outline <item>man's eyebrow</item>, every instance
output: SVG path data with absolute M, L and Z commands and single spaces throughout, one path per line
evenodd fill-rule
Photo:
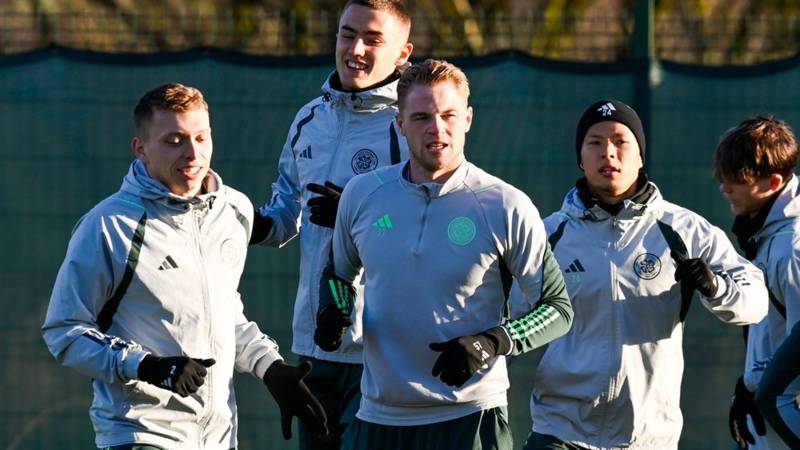
M 362 33 L 373 36 L 382 36 L 383 34 L 381 31 L 377 30 L 367 30 Z M 359 32 L 355 29 L 347 25 L 341 25 L 341 30 L 350 32 L 354 33 L 358 33 Z

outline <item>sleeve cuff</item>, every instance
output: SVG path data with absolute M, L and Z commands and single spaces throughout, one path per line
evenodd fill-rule
M 499 327 L 503 330 L 503 332 L 507 338 L 510 345 L 508 351 L 503 354 L 505 356 L 511 355 L 513 352 L 513 346 L 511 336 L 505 326 L 504 326 Z
M 138 379 L 138 369 L 141 362 L 150 352 L 139 349 L 134 349 L 127 352 L 122 362 L 122 371 L 121 375 L 123 383 L 128 381 Z
M 720 298 L 726 294 L 728 289 L 727 283 L 724 277 L 720 276 L 719 274 L 715 274 L 717 289 L 714 296 L 709 299 L 712 300 L 716 300 Z
M 261 357 L 254 367 L 253 374 L 259 378 L 263 380 L 265 374 L 267 370 L 274 362 L 279 360 L 283 360 L 282 356 L 276 351 L 270 351 L 270 352 Z

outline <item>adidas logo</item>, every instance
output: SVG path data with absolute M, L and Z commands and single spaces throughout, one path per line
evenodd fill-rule
M 488 352 L 484 350 L 481 344 L 482 343 L 475 341 L 477 342 L 473 342 L 473 346 L 475 350 L 479 352 L 481 356 L 481 362 L 485 362 L 486 360 L 490 358 L 490 356 Z
M 158 270 L 166 270 L 175 269 L 179 267 L 172 257 L 168 255 L 158 268 Z
M 371 225 L 374 227 L 379 229 L 383 234 L 387 230 L 393 228 L 393 223 L 388 213 L 382 216 L 376 221 Z
M 598 107 L 597 111 L 600 112 L 603 117 L 607 116 L 611 116 L 614 111 L 616 110 L 612 103 L 608 102 L 603 105 L 599 108 Z
M 586 272 L 586 271 L 578 259 L 575 259 L 568 267 L 564 272 L 567 273 L 571 273 Z
M 302 151 L 299 155 L 300 158 L 312 159 L 312 155 L 311 146 L 309 145 L 306 149 Z

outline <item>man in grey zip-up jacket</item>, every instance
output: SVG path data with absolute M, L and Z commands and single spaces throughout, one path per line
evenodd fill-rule
M 798 151 L 794 134 L 785 122 L 769 117 L 756 117 L 744 121 L 724 134 L 717 148 L 715 160 L 715 176 L 720 182 L 720 190 L 736 215 L 733 230 L 746 257 L 762 270 L 770 297 L 770 306 L 766 319 L 747 328 L 744 375 L 737 381 L 729 416 L 731 435 L 742 448 L 752 447 L 759 450 L 780 450 L 789 448 L 774 429 L 765 422 L 756 408 L 755 395 L 760 394 L 759 383 L 773 355 L 800 318 L 800 269 L 798 265 L 800 250 L 800 202 L 797 178 L 794 174 Z M 799 386 L 796 382 L 789 386 L 796 395 Z M 793 400 L 786 404 L 796 404 Z
M 313 342 L 318 304 L 318 283 L 329 256 L 334 222 L 341 188 L 354 176 L 407 159 L 407 145 L 394 124 L 397 108 L 397 80 L 412 51 L 412 45 L 408 41 L 411 20 L 402 2 L 379 0 L 350 0 L 342 9 L 336 43 L 336 70 L 322 86 L 323 95 L 303 106 L 293 120 L 279 160 L 279 177 L 272 185 L 272 197 L 256 213 L 252 242 L 281 247 L 300 233 L 300 263 L 298 288 L 295 300 L 292 329 L 293 335 L 292 351 L 303 359 L 313 362 L 313 368 L 306 380 L 310 389 L 320 398 L 332 424 L 332 433 L 328 442 L 320 442 L 300 428 L 300 445 L 303 450 L 339 448 L 338 437 L 351 420 L 357 406 L 362 359 L 361 326 L 359 319 L 349 330 L 340 348 L 335 351 L 324 351 Z M 355 307 L 360 310 L 362 302 L 359 295 Z
M 560 211 L 544 219 L 554 253 L 561 267 L 575 312 L 573 327 L 567 334 L 549 345 L 535 373 L 531 403 L 533 430 L 524 449 L 637 449 L 660 450 L 677 449 L 683 421 L 679 405 L 683 365 L 682 346 L 683 324 L 694 290 L 699 292 L 702 306 L 727 324 L 742 325 L 758 322 L 767 312 L 767 297 L 760 271 L 738 255 L 723 232 L 698 215 L 663 199 L 657 187 L 642 173 L 645 141 L 641 123 L 635 112 L 621 101 L 605 100 L 591 105 L 583 114 L 576 132 L 577 161 L 586 175 L 566 195 Z
M 506 392 L 509 386 L 504 356 L 523 353 L 561 335 L 569 328 L 572 313 L 560 272 L 550 252 L 538 212 L 527 195 L 464 160 L 464 139 L 472 120 L 467 79 L 459 69 L 446 62 L 427 60 L 404 71 L 398 88 L 400 103 L 398 122 L 409 143 L 410 161 L 353 178 L 345 189 L 334 234 L 333 253 L 335 276 L 323 281 L 342 315 L 362 314 L 364 330 L 364 370 L 361 403 L 356 420 L 343 437 L 343 449 L 381 449 L 386 450 L 498 448 L 510 450 L 512 443 L 505 414 Z M 508 317 L 508 310 L 521 310 L 508 304 L 507 295 L 512 279 L 516 279 L 524 293 L 525 312 L 517 317 Z M 355 282 L 364 269 L 364 310 L 352 312 L 348 286 Z
M 324 433 L 324 412 L 301 380 L 310 367 L 285 365 L 275 343 L 244 316 L 238 285 L 245 261 L 252 220 L 252 204 L 243 194 L 223 185 L 221 178 L 209 169 L 212 152 L 208 107 L 199 90 L 178 84 L 167 84 L 146 92 L 135 109 L 136 136 L 131 143 L 136 157 L 118 192 L 99 203 L 81 219 L 75 229 L 54 286 L 42 332 L 49 349 L 59 362 L 93 379 L 94 397 L 90 411 L 98 448 L 138 445 L 167 449 L 231 449 L 237 446 L 236 402 L 233 389 L 233 370 L 262 378 L 281 408 L 284 437 L 289 438 L 292 415 L 297 415 Z

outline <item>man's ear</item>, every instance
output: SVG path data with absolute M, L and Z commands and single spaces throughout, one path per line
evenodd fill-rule
M 770 175 L 770 190 L 776 192 L 777 192 L 784 186 L 785 182 L 783 175 L 775 173 Z
M 405 132 L 403 128 L 403 120 L 400 113 L 398 113 L 395 118 L 396 123 L 400 131 L 401 135 L 405 136 Z
M 408 60 L 413 50 L 413 44 L 407 42 L 402 46 L 400 54 L 398 58 L 396 59 L 395 64 L 398 67 L 403 66 Z
M 137 136 L 134 136 L 131 141 L 131 148 L 133 153 L 136 158 L 146 163 L 146 156 L 144 152 L 143 143 L 141 139 Z

